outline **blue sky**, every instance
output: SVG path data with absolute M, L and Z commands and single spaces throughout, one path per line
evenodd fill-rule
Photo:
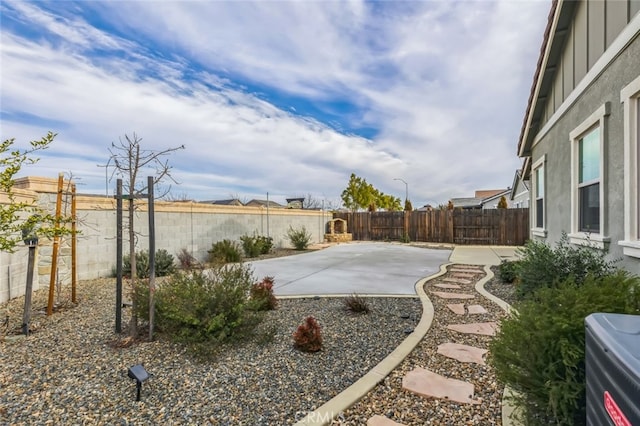
M 352 171 L 386 193 L 404 198 L 405 185 L 394 177 L 406 180 L 413 206 L 444 203 L 451 197 L 472 196 L 476 189 L 507 188 L 521 162 L 516 155 L 516 145 L 550 5 L 549 0 L 403 1 L 277 1 L 139 1 L 0 2 L 0 136 L 4 139 L 15 137 L 20 147 L 50 130 L 59 133 L 51 149 L 42 154 L 40 163 L 24 170 L 24 174 L 54 177 L 60 172 L 71 173 L 84 193 L 105 193 L 105 169 L 111 144 L 135 131 L 145 149 L 162 150 L 184 144 L 186 148 L 170 156 L 174 179 L 172 196 L 203 200 L 236 197 L 246 200 L 269 196 L 276 201 L 308 194 L 336 205 Z

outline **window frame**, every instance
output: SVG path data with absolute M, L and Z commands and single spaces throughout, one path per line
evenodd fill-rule
M 602 105 L 572 131 L 570 133 L 569 138 L 571 145 L 571 231 L 568 236 L 571 244 L 588 245 L 605 248 L 605 244 L 609 242 L 607 223 L 607 215 L 606 172 L 605 146 L 607 135 L 607 118 L 610 114 L 610 102 Z M 596 129 L 599 129 L 599 170 L 598 179 L 594 179 L 580 184 L 579 177 L 580 165 L 579 160 L 580 155 L 579 148 L 581 140 Z M 591 185 L 597 182 L 599 186 L 599 232 L 590 232 L 580 231 L 580 188 Z
M 545 154 L 533 164 L 531 169 L 532 171 L 531 176 L 532 182 L 531 189 L 532 199 L 530 203 L 531 215 L 533 225 L 531 229 L 532 235 L 540 237 L 547 237 L 546 221 L 547 217 L 546 212 L 546 198 L 547 194 L 546 185 L 546 154 Z M 538 208 L 538 170 L 542 178 L 542 197 L 540 197 L 542 201 L 542 227 L 537 226 Z
M 640 258 L 640 170 L 638 163 L 640 151 L 640 76 L 639 76 L 621 90 L 621 102 L 624 108 L 624 183 L 624 239 L 617 243 L 623 248 L 623 255 Z

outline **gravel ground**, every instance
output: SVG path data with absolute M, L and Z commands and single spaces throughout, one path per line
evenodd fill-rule
M 37 308 L 32 322 L 34 333 L 25 339 L 0 342 L 0 424 L 56 424 L 195 424 L 228 425 L 279 425 L 292 424 L 354 382 L 379 362 L 405 338 L 407 329 L 413 328 L 421 316 L 422 306 L 416 298 L 390 298 L 370 299 L 371 313 L 367 315 L 349 315 L 342 308 L 341 299 L 314 299 L 280 300 L 279 309 L 268 313 L 264 323 L 274 331 L 270 342 L 244 344 L 220 353 L 214 361 L 204 362 L 189 355 L 183 346 L 163 341 L 143 342 L 124 348 L 114 348 L 114 279 L 81 282 L 78 289 L 79 303 L 75 308 L 64 302 L 60 310 L 47 319 L 40 308 L 46 305 L 46 291 L 35 292 L 33 306 Z M 315 315 L 323 329 L 324 348 L 316 354 L 301 353 L 292 347 L 292 333 L 307 315 Z M 138 363 L 143 364 L 152 377 L 143 385 L 141 402 L 135 402 L 135 385 L 126 375 L 127 368 Z M 15 299 L 0 308 L 0 313 L 9 312 L 9 330 L 19 329 L 24 299 Z
M 514 284 L 504 283 L 499 277 L 499 267 L 495 266 L 491 267 L 491 269 L 495 276 L 485 284 L 485 289 L 490 293 L 494 295 L 508 303 L 513 306 L 516 301 Z
M 443 279 L 452 276 L 450 272 L 425 284 L 427 295 L 431 291 L 462 292 L 476 294 L 475 299 L 464 300 L 465 304 L 481 304 L 488 310 L 488 314 L 461 316 L 453 313 L 445 304 L 463 302 L 458 300 L 444 300 L 434 295 L 429 295 L 435 310 L 434 320 L 426 336 L 421 342 L 399 366 L 362 399 L 335 420 L 333 425 L 364 425 L 371 416 L 378 414 L 406 425 L 501 425 L 501 402 L 503 386 L 497 382 L 492 368 L 488 365 L 483 366 L 475 364 L 462 363 L 437 354 L 438 345 L 448 342 L 460 343 L 486 349 L 492 337 L 458 333 L 445 328 L 448 324 L 494 321 L 499 321 L 506 314 L 498 306 L 478 294 L 473 287 L 477 281 L 485 276 L 483 270 L 473 278 L 473 285 L 462 285 L 463 290 L 450 290 L 433 287 L 439 283 L 447 283 Z M 475 387 L 474 398 L 479 399 L 483 402 L 477 405 L 461 404 L 444 400 L 425 398 L 402 389 L 402 377 L 416 367 L 421 367 L 450 378 L 472 382 Z M 510 287 L 502 285 L 496 277 L 491 285 Z

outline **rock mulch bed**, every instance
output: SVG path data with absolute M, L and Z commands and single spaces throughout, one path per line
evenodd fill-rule
M 79 283 L 79 305 L 56 313 L 50 318 L 37 314 L 33 321 L 35 333 L 25 339 L 0 343 L 0 424 L 141 424 L 282 425 L 294 423 L 357 380 L 391 352 L 406 336 L 406 332 L 417 324 L 423 308 L 417 298 L 388 298 L 370 299 L 371 313 L 367 315 L 349 315 L 343 310 L 341 298 L 280 300 L 279 309 L 268 313 L 263 324 L 271 337 L 268 342 L 253 342 L 226 349 L 212 361 L 195 360 L 183 346 L 164 341 L 142 342 L 126 348 L 113 348 L 115 283 L 112 279 Z M 292 334 L 307 315 L 315 315 L 323 329 L 324 349 L 314 354 L 301 353 L 292 347 Z M 127 368 L 141 362 L 152 376 L 142 387 L 142 401 L 135 402 L 135 384 L 126 375 Z M 16 299 L 0 307 L 0 313 L 9 309 L 12 329 L 20 325 L 23 299 Z M 33 307 L 46 306 L 46 290 L 34 293 Z
M 425 284 L 425 290 L 433 304 L 435 311 L 433 323 L 426 336 L 402 363 L 361 400 L 341 415 L 332 424 L 337 425 L 367 425 L 367 420 L 377 415 L 405 425 L 501 425 L 501 403 L 503 386 L 497 382 L 491 366 L 472 363 L 462 363 L 438 353 L 438 346 L 444 343 L 451 342 L 487 349 L 492 336 L 459 333 L 446 327 L 451 324 L 486 322 L 498 322 L 506 313 L 494 303 L 486 299 L 474 290 L 475 283 L 485 276 L 483 271 L 469 278 L 469 284 L 458 283 L 462 289 L 447 289 L 435 284 L 450 284 L 459 277 L 459 273 L 454 273 L 450 269 L 471 268 L 473 266 L 451 265 L 447 273 Z M 472 383 L 475 390 L 474 397 L 480 404 L 464 404 L 441 399 L 427 398 L 403 389 L 403 377 L 416 368 L 423 368 L 446 377 Z M 479 314 L 470 314 L 467 310 L 463 316 L 455 313 L 446 306 L 453 303 L 463 303 L 467 306 L 472 305 L 481 305 L 486 308 L 487 313 Z M 432 292 L 469 293 L 474 294 L 474 298 L 456 301 L 439 297 Z M 495 279 L 494 285 L 498 286 L 502 285 Z

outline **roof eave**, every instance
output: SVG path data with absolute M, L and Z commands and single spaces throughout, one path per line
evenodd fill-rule
M 533 138 L 529 131 L 532 126 L 532 117 L 539 94 L 542 81 L 544 74 L 543 70 L 545 69 L 551 44 L 552 36 L 556 27 L 558 19 L 564 0 L 552 0 L 551 8 L 548 17 L 547 25 L 544 32 L 543 39 L 528 101 L 524 119 L 521 129 L 517 152 L 519 157 L 527 157 L 531 155 L 531 146 Z

